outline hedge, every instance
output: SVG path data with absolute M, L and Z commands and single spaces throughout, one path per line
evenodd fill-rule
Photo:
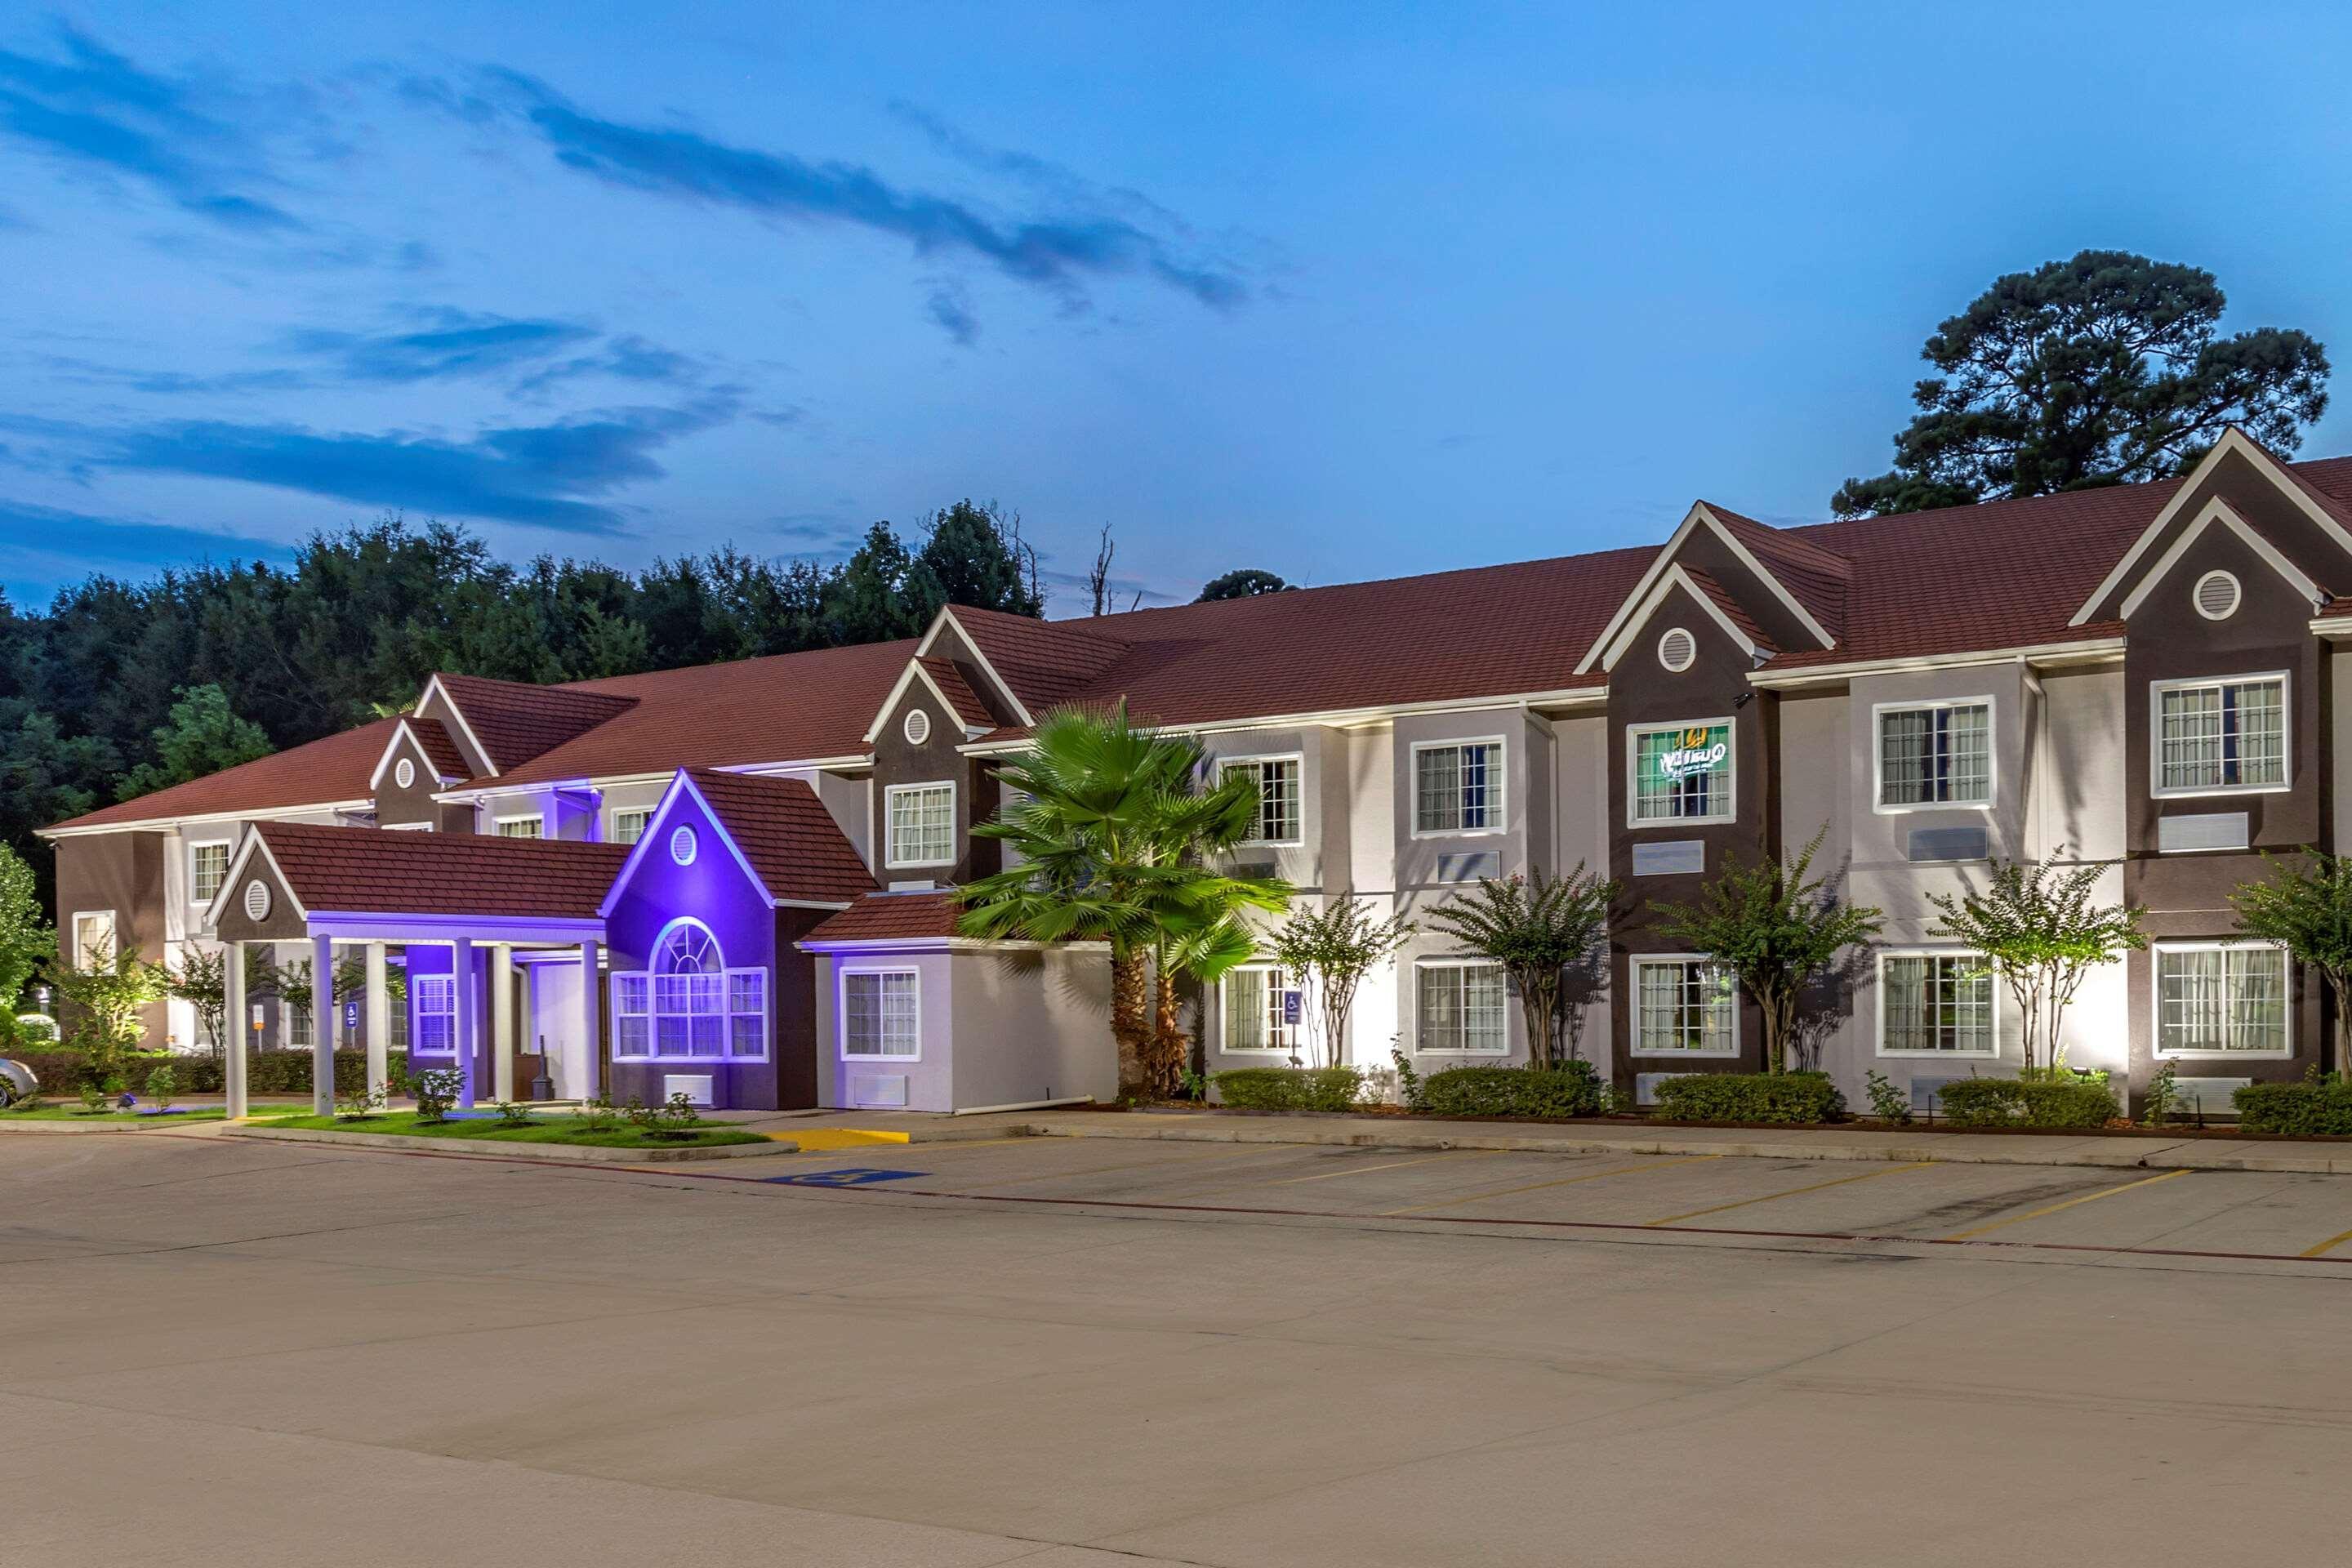
M 1942 1113 L 1951 1124 L 1960 1127 L 2023 1127 L 2062 1129 L 2097 1129 L 2120 1117 L 2121 1108 L 2103 1076 L 2043 1081 L 2000 1079 L 1967 1079 L 1946 1083 L 1937 1093 Z
M 2255 1084 L 2237 1089 L 2232 1097 L 2242 1131 L 2309 1136 L 2352 1134 L 2352 1081 L 2332 1077 L 2327 1079 Z
M 225 1062 L 212 1056 L 199 1053 L 131 1052 L 123 1057 L 122 1079 L 132 1094 L 142 1093 L 147 1076 L 156 1066 L 168 1065 L 174 1068 L 179 1095 L 223 1093 Z M 312 1055 L 307 1048 L 247 1053 L 247 1091 L 256 1094 L 309 1094 L 312 1087 Z M 76 1092 L 90 1076 L 88 1055 L 74 1049 L 20 1052 L 13 1058 L 24 1062 L 38 1078 L 43 1093 Z M 365 1086 L 366 1052 L 341 1049 L 334 1054 L 336 1088 L 351 1093 Z M 405 1066 L 405 1051 L 388 1052 L 389 1070 L 396 1076 Z
M 1808 1070 L 1771 1074 L 1692 1074 L 1667 1078 L 1657 1085 L 1657 1117 L 1677 1121 L 1716 1121 L 1798 1124 L 1830 1121 L 1842 1118 L 1846 1110 L 1842 1095 L 1825 1072 Z
M 1345 1111 L 1355 1108 L 1366 1091 L 1364 1072 L 1351 1067 L 1326 1068 L 1248 1068 L 1213 1074 L 1213 1081 L 1223 1104 L 1255 1110 Z
M 1433 1073 L 1423 1081 L 1421 1108 L 1439 1115 L 1456 1117 L 1493 1116 L 1564 1118 L 1597 1115 L 1604 1109 L 1605 1092 L 1593 1064 L 1575 1059 L 1553 1068 L 1476 1065 L 1462 1066 Z

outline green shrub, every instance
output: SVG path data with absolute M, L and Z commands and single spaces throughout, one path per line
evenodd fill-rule
M 1455 1067 L 1428 1076 L 1420 1089 L 1422 1102 L 1432 1112 L 1445 1116 L 1468 1117 L 1489 1116 L 1567 1118 L 1601 1114 L 1604 1104 L 1603 1087 L 1591 1062 L 1570 1060 L 1551 1068 L 1477 1065 Z
M 1793 1071 L 1778 1074 L 1695 1074 L 1668 1078 L 1658 1084 L 1657 1116 L 1669 1121 L 1804 1124 L 1839 1120 L 1846 1110 L 1842 1095 L 1825 1072 Z
M 2339 1077 L 2287 1083 L 2259 1083 L 2237 1089 L 2232 1097 L 2242 1131 L 2305 1136 L 2352 1135 L 2352 1082 Z
M 175 1094 L 219 1094 L 225 1088 L 225 1062 L 206 1054 L 141 1052 L 125 1055 L 120 1070 L 135 1082 L 154 1067 L 169 1066 L 175 1073 Z M 256 1094 L 310 1094 L 311 1088 L 312 1054 L 307 1049 L 247 1052 L 247 1091 Z M 92 1061 L 87 1054 L 71 1048 L 13 1052 L 37 1075 L 45 1089 L 66 1091 L 94 1080 Z M 341 1093 L 364 1089 L 367 1065 L 364 1050 L 335 1052 L 336 1089 Z M 387 1054 L 391 1073 L 395 1076 L 404 1068 L 405 1052 L 393 1051 Z
M 1945 1084 L 1938 1096 L 1945 1119 L 1958 1127 L 2024 1127 L 2052 1129 L 2096 1129 L 2121 1116 L 2121 1110 L 2103 1074 L 2050 1079 L 1969 1079 Z
M 172 1064 L 157 1065 L 147 1073 L 145 1080 L 145 1091 L 157 1110 L 168 1110 L 177 1090 L 178 1076 Z
M 1913 1121 L 1914 1116 L 1908 1092 L 1894 1086 L 1885 1074 L 1874 1069 L 1865 1073 L 1866 1093 L 1872 1107 L 1872 1114 L 1879 1120 L 1906 1125 Z
M 1344 1111 L 1356 1108 L 1367 1089 L 1361 1070 L 1349 1067 L 1322 1068 L 1250 1068 L 1220 1072 L 1212 1076 L 1222 1102 L 1229 1106 L 1258 1110 Z

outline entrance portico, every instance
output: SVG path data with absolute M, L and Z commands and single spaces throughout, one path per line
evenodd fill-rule
M 555 984 L 556 976 L 596 977 L 603 963 L 605 924 L 598 908 L 627 849 L 603 844 L 437 835 L 386 835 L 373 829 L 264 822 L 250 828 L 235 853 L 205 921 L 225 947 L 227 1016 L 242 1017 L 249 984 L 245 943 L 302 941 L 310 949 L 315 1017 L 332 1017 L 337 959 L 358 951 L 369 1032 L 367 1086 L 371 1096 L 386 1090 L 390 1008 L 389 947 L 405 948 L 411 1070 L 455 1070 L 459 1106 L 469 1108 L 486 1093 L 501 1101 L 516 1098 L 520 972 L 531 974 L 530 1012 L 520 1039 L 558 1043 L 544 1066 L 558 1097 L 584 1100 L 598 1094 L 603 1042 L 597 983 Z M 334 1102 L 333 1031 L 321 1027 L 313 1037 L 313 1103 L 318 1114 L 330 1113 Z M 229 1115 L 244 1115 L 248 1101 L 244 1054 L 230 1051 L 225 1083 Z M 541 1004 L 559 997 L 570 1017 L 551 1016 Z

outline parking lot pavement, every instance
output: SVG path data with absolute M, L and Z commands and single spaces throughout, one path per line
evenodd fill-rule
M 703 1169 L 598 1170 L 174 1135 L 0 1142 L 0 1417 L 14 1477 L 5 1554 L 10 1563 L 2189 1563 L 2333 1561 L 2341 1551 L 2329 1478 L 2352 1458 L 2352 1378 L 2334 1349 L 2352 1284 L 2352 1178 L 2272 1174 L 1011 1139 L 850 1150 Z

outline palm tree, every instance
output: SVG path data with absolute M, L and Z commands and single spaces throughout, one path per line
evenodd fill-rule
M 1110 946 L 1113 1033 L 1122 1095 L 1171 1094 L 1181 1062 L 1181 1034 L 1174 1031 L 1174 979 L 1180 973 L 1210 981 L 1252 956 L 1255 944 L 1239 918 L 1244 910 L 1286 909 L 1291 889 L 1278 880 L 1223 876 L 1205 868 L 1204 856 L 1239 842 L 1252 831 L 1258 803 L 1254 783 L 1238 775 L 1202 788 L 1203 751 L 1195 741 L 1132 726 L 1122 704 L 1110 714 L 1066 710 L 1048 713 L 1036 728 L 1029 749 L 995 773 L 1008 795 L 996 822 L 974 826 L 974 835 L 1001 840 L 1018 858 L 1004 869 L 961 887 L 963 933 L 984 940 L 1100 941 Z M 1150 969 L 1158 959 L 1163 1016 L 1153 1018 Z

